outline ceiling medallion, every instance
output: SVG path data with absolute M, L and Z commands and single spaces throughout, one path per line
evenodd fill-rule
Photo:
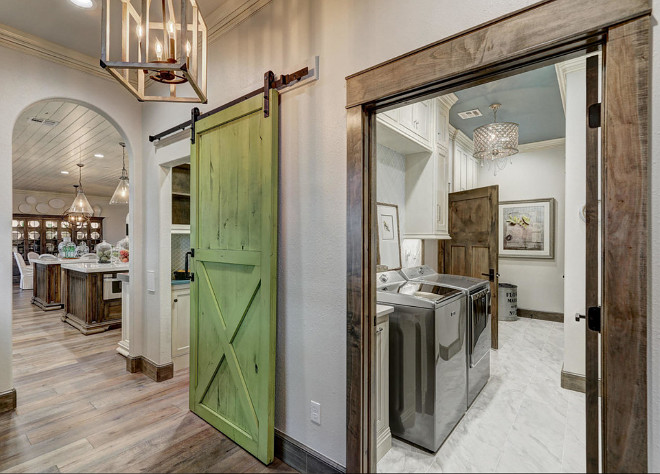
M 501 106 L 501 104 L 493 104 L 489 106 L 493 110 L 494 118 L 494 122 L 475 129 L 473 135 L 474 151 L 473 156 L 481 161 L 482 166 L 485 164 L 494 168 L 494 174 L 503 169 L 511 159 L 507 160 L 506 158 L 518 153 L 519 124 L 510 122 L 497 122 L 497 111 Z
M 140 101 L 206 103 L 207 49 L 207 28 L 195 0 L 164 0 L 160 2 L 148 0 L 103 0 L 102 5 L 102 26 L 101 65 Z M 121 57 L 113 56 L 109 46 L 121 37 Z M 147 85 L 147 79 L 160 84 Z M 121 23 L 115 20 L 121 17 Z M 121 15 L 115 13 L 121 10 Z M 117 6 L 112 10 L 111 5 Z

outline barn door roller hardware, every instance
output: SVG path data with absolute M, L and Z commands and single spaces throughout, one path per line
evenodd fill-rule
M 290 74 L 283 74 L 277 79 L 272 71 L 266 72 L 264 76 L 264 86 L 225 104 L 201 114 L 198 108 L 193 108 L 191 112 L 191 119 L 185 122 L 179 124 L 156 135 L 149 136 L 150 142 L 160 140 L 176 132 L 191 128 L 191 142 L 195 144 L 195 122 L 226 109 L 257 95 L 263 94 L 264 100 L 264 116 L 268 117 L 270 112 L 269 93 L 271 89 L 281 89 L 289 86 L 305 78 L 309 73 L 309 68 L 306 67 Z

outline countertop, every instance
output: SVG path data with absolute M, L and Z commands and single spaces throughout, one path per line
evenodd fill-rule
M 387 305 L 377 304 L 376 325 L 380 324 L 385 321 L 389 319 L 388 315 L 394 311 L 394 307 Z
M 70 263 L 61 265 L 63 269 L 85 273 L 93 273 L 116 272 L 126 272 L 129 270 L 129 266 L 127 263 L 123 264 L 104 264 L 92 262 L 93 263 Z
M 43 259 L 31 259 L 29 263 L 35 263 L 43 265 L 54 265 L 69 264 L 73 264 L 83 262 L 88 262 L 91 260 L 85 260 L 78 258 L 59 258 L 55 260 L 46 259 L 42 260 Z

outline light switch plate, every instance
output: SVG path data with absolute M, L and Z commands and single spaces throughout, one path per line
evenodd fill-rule
M 146 281 L 147 291 L 150 292 L 155 293 L 156 289 L 156 284 L 155 271 L 153 270 L 148 270 L 146 276 Z
M 313 423 L 320 425 L 321 423 L 321 404 L 317 402 L 312 400 L 310 403 L 310 418 Z

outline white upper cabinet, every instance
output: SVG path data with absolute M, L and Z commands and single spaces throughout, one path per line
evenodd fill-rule
M 425 101 L 401 107 L 390 111 L 379 113 L 377 117 L 377 128 L 378 142 L 404 155 L 433 150 L 432 128 L 433 124 L 433 103 L 430 99 Z
M 377 114 L 377 142 L 405 156 L 405 228 L 401 228 L 401 238 L 440 239 L 449 239 L 448 228 L 448 194 L 451 190 L 454 143 L 450 140 L 449 109 L 458 100 L 453 93 L 444 96 L 401 107 L 397 109 Z M 476 180 L 476 170 L 471 170 L 471 179 Z
M 472 141 L 464 134 L 460 130 L 456 130 L 452 128 L 452 133 L 454 137 L 452 141 L 452 169 L 453 167 L 452 191 L 455 192 L 472 189 L 478 187 L 478 175 L 480 163 L 472 156 L 473 152 L 473 148 Z

